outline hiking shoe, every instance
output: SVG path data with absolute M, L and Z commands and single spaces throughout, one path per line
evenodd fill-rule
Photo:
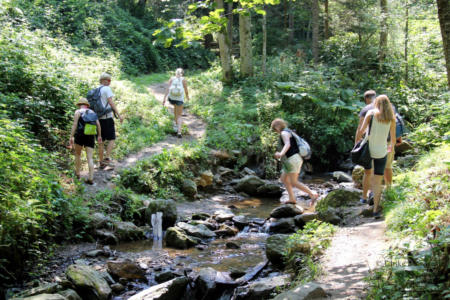
M 369 192 L 368 203 L 370 205 L 374 205 L 374 195 L 372 191 L 370 194 Z
M 182 138 L 182 136 L 181 132 L 178 132 L 177 135 L 178 138 Z
M 377 212 L 374 212 L 373 215 L 374 219 L 378 219 L 382 216 Z
M 87 179 L 84 181 L 86 184 L 93 185 L 94 183 L 94 181 L 92 180 Z
M 111 160 L 110 158 L 105 158 L 100 164 L 100 168 L 103 169 L 107 167 L 114 167 L 114 165 Z
M 363 204 L 368 204 L 368 200 L 361 198 L 360 199 L 360 203 Z

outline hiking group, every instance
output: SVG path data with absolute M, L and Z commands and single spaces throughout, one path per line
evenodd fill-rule
M 114 167 L 111 160 L 111 153 L 114 147 L 116 138 L 115 124 L 113 116 L 120 119 L 120 123 L 124 120 L 117 108 L 113 100 L 114 94 L 110 87 L 112 76 L 106 73 L 102 73 L 99 79 L 99 86 L 89 91 L 86 98 L 81 98 L 77 103 L 78 108 L 75 112 L 69 142 L 69 147 L 75 146 L 75 176 L 80 180 L 81 158 L 81 154 L 83 147 L 85 148 L 89 170 L 89 176 L 84 182 L 91 185 L 94 184 L 93 178 L 94 170 L 93 154 L 96 139 L 98 143 L 99 162 L 99 168 Z M 178 138 L 182 138 L 182 114 L 184 99 L 189 100 L 187 85 L 187 81 L 183 77 L 183 70 L 180 68 L 175 71 L 175 76 L 169 80 L 163 103 L 165 106 L 166 97 L 174 107 L 174 115 Z M 106 145 L 106 154 L 105 151 L 105 143 Z
M 378 207 L 380 200 L 383 175 L 388 186 L 392 183 L 392 164 L 394 157 L 394 150 L 396 143 L 401 143 L 402 129 L 399 134 L 398 125 L 404 126 L 400 116 L 386 95 L 381 95 L 377 97 L 375 91 L 369 90 L 364 95 L 366 106 L 360 111 L 358 128 L 355 137 L 355 147 L 352 151 L 352 161 L 364 167 L 362 204 L 368 204 L 373 198 L 373 217 L 380 218 Z M 123 118 L 118 111 L 113 99 L 114 95 L 110 87 L 111 75 L 104 73 L 100 77 L 98 87 L 89 91 L 86 97 L 79 100 L 77 104 L 79 108 L 75 112 L 69 142 L 70 147 L 75 145 L 75 176 L 80 180 L 81 153 L 84 146 L 89 168 L 89 177 L 84 181 L 92 186 L 94 169 L 93 155 L 96 139 L 98 144 L 100 168 L 113 167 L 110 156 L 115 144 L 116 135 L 113 114 L 123 122 Z M 311 150 L 309 144 L 288 127 L 287 122 L 281 119 L 275 119 L 271 124 L 272 129 L 279 134 L 278 147 L 275 157 L 281 161 L 282 171 L 280 179 L 288 193 L 289 199 L 285 204 L 296 204 L 293 187 L 297 188 L 309 195 L 311 199 L 310 205 L 314 206 L 320 196 L 304 184 L 297 180 L 304 160 L 311 158 Z M 163 100 L 163 107 L 167 99 L 174 107 L 174 115 L 175 125 L 178 137 L 182 137 L 182 112 L 185 98 L 189 100 L 187 81 L 183 76 L 183 70 L 180 68 L 175 71 L 175 76 L 169 80 Z M 361 161 L 360 156 L 366 156 Z
M 377 97 L 375 91 L 369 90 L 363 95 L 366 105 L 359 113 L 359 123 L 355 138 L 355 147 L 352 151 L 352 161 L 364 167 L 363 190 L 363 195 L 359 202 L 370 205 L 369 200 L 373 199 L 373 217 L 378 219 L 381 215 L 378 211 L 381 194 L 381 187 L 383 176 L 387 185 L 392 184 L 392 163 L 394 159 L 395 145 L 402 142 L 403 122 L 400 116 L 386 95 L 381 95 Z M 270 127 L 280 135 L 278 141 L 278 151 L 274 156 L 282 162 L 282 173 L 280 179 L 285 186 L 290 199 L 284 204 L 297 204 L 292 187 L 296 187 L 309 195 L 311 199 L 310 206 L 314 206 L 318 199 L 319 195 L 297 180 L 304 160 L 310 158 L 311 152 L 308 144 L 292 130 L 288 128 L 287 122 L 281 119 L 274 119 Z M 363 145 L 365 160 L 356 159 Z

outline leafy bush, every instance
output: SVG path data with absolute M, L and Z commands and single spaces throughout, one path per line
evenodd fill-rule
M 5 113 L 2 109 L 0 123 L 0 166 L 2 170 L 0 177 L 0 248 L 0 268 L 9 268 L 13 266 L 18 269 L 26 263 L 24 259 L 33 259 L 39 257 L 42 251 L 46 250 L 49 241 L 55 235 L 61 234 L 64 229 L 71 226 L 70 219 L 63 215 L 71 205 L 69 200 L 60 184 L 59 172 L 57 168 L 57 156 L 43 149 L 20 122 L 4 119 Z
M 306 223 L 303 229 L 288 237 L 284 252 L 283 254 L 287 264 L 294 272 L 296 276 L 296 282 L 301 283 L 312 281 L 316 279 L 320 274 L 320 269 L 314 262 L 315 258 L 323 254 L 323 251 L 330 246 L 331 240 L 330 239 L 337 229 L 337 227 L 330 224 L 315 220 Z

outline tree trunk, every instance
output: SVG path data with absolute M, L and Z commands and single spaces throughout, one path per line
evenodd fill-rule
M 446 0 L 437 0 L 438 14 L 443 42 L 444 53 L 446 64 L 448 84 L 450 90 L 450 3 Z
M 311 21 L 309 21 L 308 24 L 306 34 L 306 39 L 308 42 L 310 38 L 311 26 Z
M 287 34 L 287 26 L 288 28 L 287 22 L 288 24 L 287 20 L 288 4 L 288 0 L 285 0 L 284 3 L 284 27 L 285 37 Z M 285 48 L 287 45 L 287 41 L 285 38 Z
M 380 34 L 379 51 L 378 56 L 379 62 L 381 65 L 384 61 L 386 56 L 387 44 L 388 34 L 387 13 L 387 0 L 380 0 L 380 4 L 382 16 L 381 15 Z
M 213 35 L 211 34 L 206 34 L 204 37 L 204 48 L 207 49 L 211 49 L 211 44 L 213 40 Z
M 228 3 L 227 7 L 228 9 L 228 19 L 227 28 L 229 39 L 232 46 L 233 44 L 233 18 L 234 16 L 232 12 L 233 10 L 233 3 Z
M 292 5 L 289 1 L 289 13 L 288 17 L 289 25 L 289 45 L 293 45 L 292 44 L 294 40 L 294 15 L 292 11 Z
M 317 0 L 313 0 L 312 3 L 312 11 L 313 19 L 312 24 L 313 22 L 312 45 L 312 53 L 313 51 L 314 64 L 318 64 L 319 60 L 319 56 L 318 52 L 319 48 L 319 1 Z
M 145 5 L 146 7 L 147 0 L 139 0 L 139 5 L 142 10 L 145 11 Z
M 224 84 L 228 84 L 232 82 L 234 76 L 231 64 L 231 44 L 228 35 L 227 28 L 223 25 L 221 29 L 218 33 L 218 39 L 219 45 L 220 55 L 222 70 L 222 80 Z M 224 5 L 223 0 L 215 0 L 218 9 L 223 9 Z
M 245 78 L 252 77 L 253 75 L 252 47 L 251 22 L 251 16 L 249 12 L 243 14 L 239 14 L 239 24 L 240 46 L 240 57 L 241 63 L 240 68 L 241 74 L 241 78 Z
M 325 35 L 325 39 L 328 40 L 329 38 L 329 10 L 328 12 L 329 5 L 329 1 L 327 0 L 323 1 L 325 2 L 325 23 L 324 27 Z
M 262 26 L 263 40 L 262 59 L 262 71 L 264 77 L 266 73 L 266 56 L 267 40 L 266 21 L 266 16 L 265 13 L 262 17 Z
M 406 0 L 406 11 L 405 30 L 405 47 L 404 51 L 405 69 L 405 82 L 408 83 L 409 76 L 408 75 L 409 71 L 408 70 L 408 51 L 409 25 L 409 0 Z
M 157 20 L 159 11 L 160 1 L 161 0 L 157 0 L 155 1 L 156 3 L 155 8 L 154 19 L 155 23 Z

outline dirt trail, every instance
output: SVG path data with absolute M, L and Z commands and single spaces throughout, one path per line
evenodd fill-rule
M 110 182 L 111 176 L 121 169 L 129 167 L 133 165 L 140 160 L 144 159 L 153 155 L 161 153 L 163 149 L 171 149 L 186 142 L 190 142 L 201 138 L 204 136 L 206 128 L 206 124 L 201 120 L 195 116 L 184 111 L 183 112 L 183 123 L 188 127 L 189 135 L 179 138 L 174 135 L 168 135 L 165 140 L 143 149 L 136 153 L 132 154 L 121 160 L 114 160 L 115 168 L 96 169 L 94 173 L 94 186 L 84 185 L 89 192 L 95 192 L 101 190 L 114 188 L 114 184 Z M 160 103 L 162 103 L 166 89 L 166 83 L 157 83 L 149 86 L 153 94 Z M 81 178 L 88 178 L 88 170 L 80 171 Z M 172 115 L 173 113 L 173 106 L 166 100 L 166 106 Z M 97 155 L 95 152 L 93 156 Z
M 331 247 L 327 249 L 321 263 L 325 271 L 325 275 L 317 281 L 330 295 L 329 299 L 365 299 L 367 285 L 363 280 L 370 270 L 375 268 L 382 255 L 382 251 L 390 247 L 384 234 L 386 226 L 385 222 L 381 219 L 377 220 L 370 218 L 364 218 L 361 224 L 355 227 L 340 227 L 333 238 Z

